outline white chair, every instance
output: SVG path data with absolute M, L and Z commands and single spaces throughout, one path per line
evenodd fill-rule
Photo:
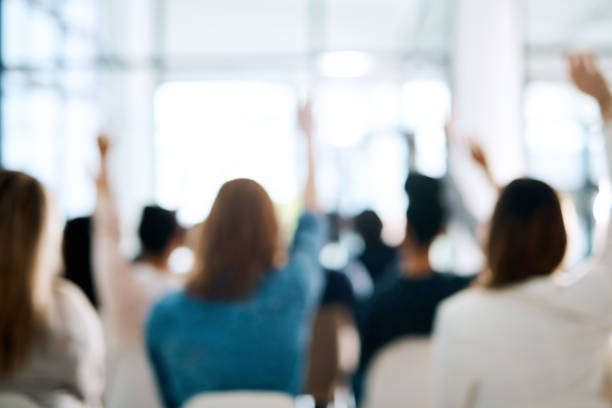
M 295 403 L 292 397 L 282 393 L 264 392 L 224 392 L 222 393 L 209 393 L 198 395 L 192 398 L 183 405 L 183 408 L 295 408 Z
M 0 408 L 38 408 L 40 407 L 27 397 L 19 394 L 13 393 L 0 393 Z
M 429 408 L 434 406 L 433 383 L 433 364 L 431 338 L 413 337 L 401 339 L 387 346 L 376 354 L 369 367 L 366 377 L 363 406 L 367 408 L 374 408 L 383 407 L 387 408 L 404 407 Z

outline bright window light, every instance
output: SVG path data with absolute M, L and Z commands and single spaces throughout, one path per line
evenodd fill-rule
M 318 67 L 321 74 L 328 77 L 353 78 L 363 76 L 369 73 L 372 67 L 372 61 L 370 56 L 365 53 L 353 51 L 342 51 L 340 52 L 329 52 L 320 56 L 318 62 Z
M 433 177 L 441 177 L 446 171 L 446 143 L 444 131 L 444 125 L 449 115 L 451 99 L 450 90 L 446 83 L 438 80 L 413 80 L 404 84 L 402 88 L 402 122 L 404 127 L 414 132 L 417 151 L 417 167 L 419 171 Z
M 529 159 L 529 170 L 531 175 L 544 180 L 561 189 L 577 189 L 582 187 L 591 170 L 585 165 L 585 155 L 589 149 L 596 148 L 597 144 L 592 142 L 601 138 L 592 133 L 600 121 L 597 104 L 590 98 L 583 95 L 570 84 L 550 82 L 532 82 L 525 89 L 525 140 Z M 589 164 L 596 164 L 599 153 L 595 151 L 592 158 L 589 152 Z M 600 174 L 592 174 L 596 180 Z
M 219 189 L 224 182 L 241 177 L 251 178 L 261 183 L 276 203 L 290 204 L 298 198 L 298 170 L 303 163 L 297 148 L 295 117 L 296 100 L 294 89 L 288 85 L 271 83 L 242 81 L 238 82 L 169 82 L 158 88 L 155 98 L 156 141 L 158 172 L 156 193 L 158 202 L 164 207 L 179 209 L 179 219 L 188 225 L 201 221 L 208 213 Z

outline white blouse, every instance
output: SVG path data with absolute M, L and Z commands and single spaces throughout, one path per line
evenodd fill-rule
M 612 331 L 612 240 L 609 225 L 604 257 L 580 267 L 563 277 L 537 278 L 507 289 L 495 290 L 472 288 L 447 300 L 439 309 L 434 336 L 435 383 L 437 406 L 445 408 L 482 407 L 535 407 L 576 407 L 585 408 L 610 406 L 601 397 L 605 374 L 610 335 Z M 612 126 L 606 129 L 606 147 L 610 169 Z
M 91 305 L 79 289 L 69 282 L 59 279 L 53 291 L 53 304 L 49 329 L 41 336 L 34 339 L 28 361 L 20 371 L 8 379 L 0 379 L 0 392 L 10 392 L 28 396 L 41 407 L 58 408 L 101 408 L 105 382 L 105 354 L 102 327 L 99 319 Z

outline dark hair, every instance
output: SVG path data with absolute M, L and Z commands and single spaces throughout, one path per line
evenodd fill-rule
M 77 285 L 83 291 L 94 307 L 98 308 L 98 301 L 93 280 L 91 240 L 91 217 L 80 217 L 67 222 L 64 229 L 62 250 L 65 270 L 65 277 Z
M 430 244 L 440 232 L 443 228 L 447 217 L 447 212 L 442 199 L 442 184 L 441 180 L 429 177 L 421 174 L 411 173 L 408 177 L 405 184 L 405 189 L 409 199 L 409 206 L 407 210 L 407 225 L 417 242 L 422 246 L 426 246 Z
M 354 218 L 354 225 L 357 233 L 362 237 L 366 244 L 371 243 L 375 243 L 381 241 L 381 236 L 383 225 L 377 214 L 372 210 L 365 210 Z
M 491 223 L 487 251 L 488 271 L 484 283 L 487 287 L 498 288 L 521 282 L 533 277 L 550 275 L 561 263 L 565 254 L 567 243 L 567 238 L 559 200 L 554 190 L 543 182 L 526 178 L 513 181 L 503 190 L 495 208 Z
M 158 206 L 148 206 L 143 209 L 140 225 L 138 230 L 141 246 L 141 252 L 140 259 L 144 253 L 156 255 L 161 255 L 166 249 L 172 239 L 180 229 L 179 225 L 177 221 L 175 212 L 164 209 Z
M 251 179 L 235 179 L 224 184 L 219 191 L 210 213 L 203 226 L 196 255 L 196 262 L 187 290 L 193 295 L 210 299 L 243 299 L 250 296 L 262 279 L 270 273 L 278 254 L 279 244 L 279 227 L 273 203 L 266 191 L 261 185 Z

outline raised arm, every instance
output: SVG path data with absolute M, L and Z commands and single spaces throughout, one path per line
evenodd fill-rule
M 314 132 L 312 109 L 312 105 L 310 100 L 309 100 L 298 108 L 298 118 L 300 127 L 305 137 L 307 146 L 307 178 L 303 194 L 304 206 L 307 211 L 317 212 L 320 210 L 316 185 L 316 176 L 314 138 L 313 136 Z
M 311 103 L 307 102 L 299 107 L 298 112 L 299 125 L 306 139 L 307 145 L 307 179 L 303 193 L 304 207 L 305 213 L 300 217 L 289 253 L 289 266 L 287 270 L 291 271 L 293 279 L 297 279 L 298 284 L 304 291 L 306 303 L 311 308 L 316 302 L 322 289 L 323 281 L 323 274 L 318 261 L 319 255 L 323 242 L 325 231 L 321 217 L 315 214 L 320 211 L 315 179 L 315 166 L 313 132 L 313 121 Z
M 602 73 L 597 65 L 595 55 L 588 53 L 570 55 L 568 58 L 571 78 L 578 89 L 591 96 L 598 102 L 602 115 L 604 131 L 604 140 L 608 171 L 608 175 L 612 180 L 612 93 Z M 605 241 L 604 257 L 612 263 L 612 222 L 609 222 Z M 612 212 L 609 219 L 612 220 Z
M 114 197 L 110 184 L 108 168 L 108 156 L 110 148 L 110 143 L 108 137 L 101 134 L 98 138 L 98 147 L 100 158 L 100 170 L 96 180 L 97 192 L 97 198 L 93 221 L 93 262 L 95 283 L 99 293 L 102 308 L 106 318 L 111 320 L 111 324 L 116 325 L 121 317 L 121 303 L 133 297 L 133 285 L 129 278 L 129 263 L 122 254 L 120 248 L 120 225 Z

